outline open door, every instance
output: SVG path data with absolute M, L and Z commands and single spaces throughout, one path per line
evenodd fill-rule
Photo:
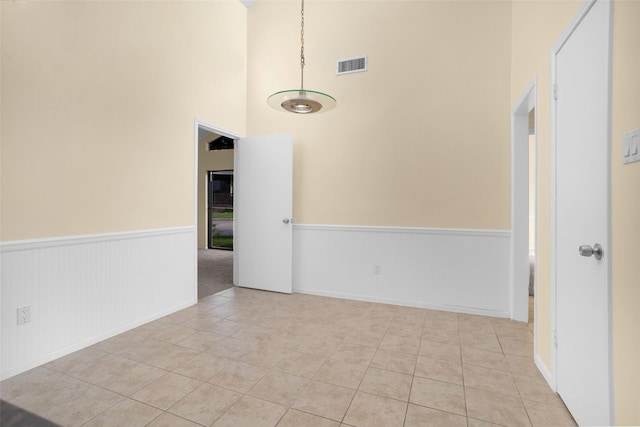
M 555 165 L 554 186 L 555 210 L 551 219 L 555 224 L 555 235 L 552 243 L 555 247 L 556 360 L 557 391 L 579 425 L 613 425 L 611 341 L 611 307 L 609 216 L 610 184 L 610 67 L 611 1 L 598 0 L 585 3 L 574 23 L 554 48 L 552 60 L 554 73 L 552 77 L 555 88 L 553 121 Z
M 291 134 L 278 134 L 274 135 L 242 138 L 237 141 L 236 152 L 237 157 L 235 191 L 235 249 L 238 259 L 237 283 L 239 286 L 285 293 L 292 293 L 292 147 L 293 143 Z

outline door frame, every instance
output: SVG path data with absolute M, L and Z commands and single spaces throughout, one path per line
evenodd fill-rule
M 551 212 L 551 309 L 552 343 L 551 349 L 553 380 L 552 387 L 555 392 L 558 388 L 557 319 L 558 308 L 557 303 L 557 174 L 558 167 L 557 160 L 557 125 L 555 97 L 557 77 L 557 67 L 556 56 L 591 9 L 598 0 L 585 0 L 552 49 L 551 56 Z M 608 58 L 609 70 L 608 94 L 606 107 L 607 121 L 607 155 L 605 159 L 607 196 L 605 201 L 606 205 L 606 223 L 607 249 L 609 258 L 606 275 L 607 296 L 606 307 L 608 312 L 606 317 L 608 324 L 606 328 L 609 358 L 608 374 L 610 379 L 608 392 L 610 413 L 609 418 L 612 424 L 614 420 L 613 371 L 612 318 L 612 283 L 611 268 L 613 259 L 611 246 L 611 117 L 612 105 L 611 101 L 612 71 L 612 53 L 613 23 L 612 2 L 607 0 L 610 10 Z
M 194 275 L 195 279 L 194 286 L 194 300 L 197 304 L 198 298 L 198 225 L 198 202 L 199 178 L 198 174 L 199 156 L 199 145 L 198 130 L 202 129 L 212 133 L 230 138 L 234 140 L 234 173 L 237 173 L 236 141 L 244 136 L 236 132 L 227 130 L 223 128 L 214 125 L 210 125 L 195 118 L 194 123 L 194 182 L 193 186 L 194 192 L 194 209 L 193 207 L 195 229 L 193 247 L 194 245 Z M 238 254 L 234 252 L 233 261 L 233 284 L 237 286 L 237 275 L 239 260 Z M 234 237 L 238 232 L 234 223 Z M 236 207 L 234 199 L 234 212 Z
M 510 244 L 511 248 L 510 293 L 510 308 L 512 320 L 528 322 L 528 306 L 529 302 L 528 283 L 530 273 L 529 268 L 529 112 L 534 108 L 536 112 L 534 128 L 537 129 L 537 78 L 534 78 L 511 112 L 511 235 Z M 537 190 L 535 196 L 536 200 L 535 205 L 536 211 L 535 218 L 537 226 Z M 534 337 L 536 332 L 537 323 L 534 314 Z M 537 188 L 537 167 L 535 173 L 536 190 Z M 537 248 L 537 232 L 535 238 L 535 245 Z M 535 276 L 537 278 L 537 262 Z M 536 150 L 536 165 L 537 163 L 537 149 Z M 537 133 L 535 137 L 537 147 Z M 536 281 L 533 286 L 538 286 Z

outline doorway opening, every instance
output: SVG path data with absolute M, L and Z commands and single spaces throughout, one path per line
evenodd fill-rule
M 512 127 L 511 146 L 511 222 L 512 226 L 511 247 L 511 319 L 527 323 L 535 336 L 535 259 L 536 237 L 535 229 L 536 217 L 536 133 L 536 91 L 537 83 L 535 79 L 530 85 L 512 111 L 511 118 Z
M 536 169 L 536 132 L 535 121 L 536 112 L 534 107 L 529 112 L 529 127 L 528 150 L 528 187 L 529 201 L 528 205 L 529 209 L 529 236 L 528 240 L 529 256 L 529 272 L 528 293 L 529 297 L 528 312 L 528 325 L 531 332 L 534 332 L 535 300 L 536 260 Z
M 236 136 L 196 122 L 197 129 L 196 154 L 196 213 L 197 235 L 197 294 L 198 300 L 230 288 L 234 285 L 234 265 L 237 261 L 234 256 L 233 246 L 234 236 L 234 202 L 233 198 L 235 161 L 234 144 Z

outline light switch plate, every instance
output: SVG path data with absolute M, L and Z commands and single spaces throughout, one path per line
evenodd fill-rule
M 622 146 L 623 156 L 623 164 L 627 164 L 640 161 L 640 129 L 635 129 L 627 132 L 623 135 L 623 142 Z

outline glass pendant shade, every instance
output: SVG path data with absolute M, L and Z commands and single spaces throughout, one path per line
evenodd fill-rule
M 336 100 L 331 96 L 321 92 L 304 89 L 304 68 L 305 64 L 304 43 L 304 0 L 301 0 L 301 39 L 300 62 L 301 74 L 300 89 L 286 90 L 277 92 L 268 97 L 267 101 L 270 106 L 277 110 L 299 114 L 308 114 L 328 111 L 336 107 Z
M 320 92 L 303 89 L 295 89 L 293 90 L 286 90 L 277 92 L 271 95 L 267 100 L 269 105 L 275 109 L 298 114 L 305 114 L 328 111 L 336 107 L 336 100 L 330 95 Z

